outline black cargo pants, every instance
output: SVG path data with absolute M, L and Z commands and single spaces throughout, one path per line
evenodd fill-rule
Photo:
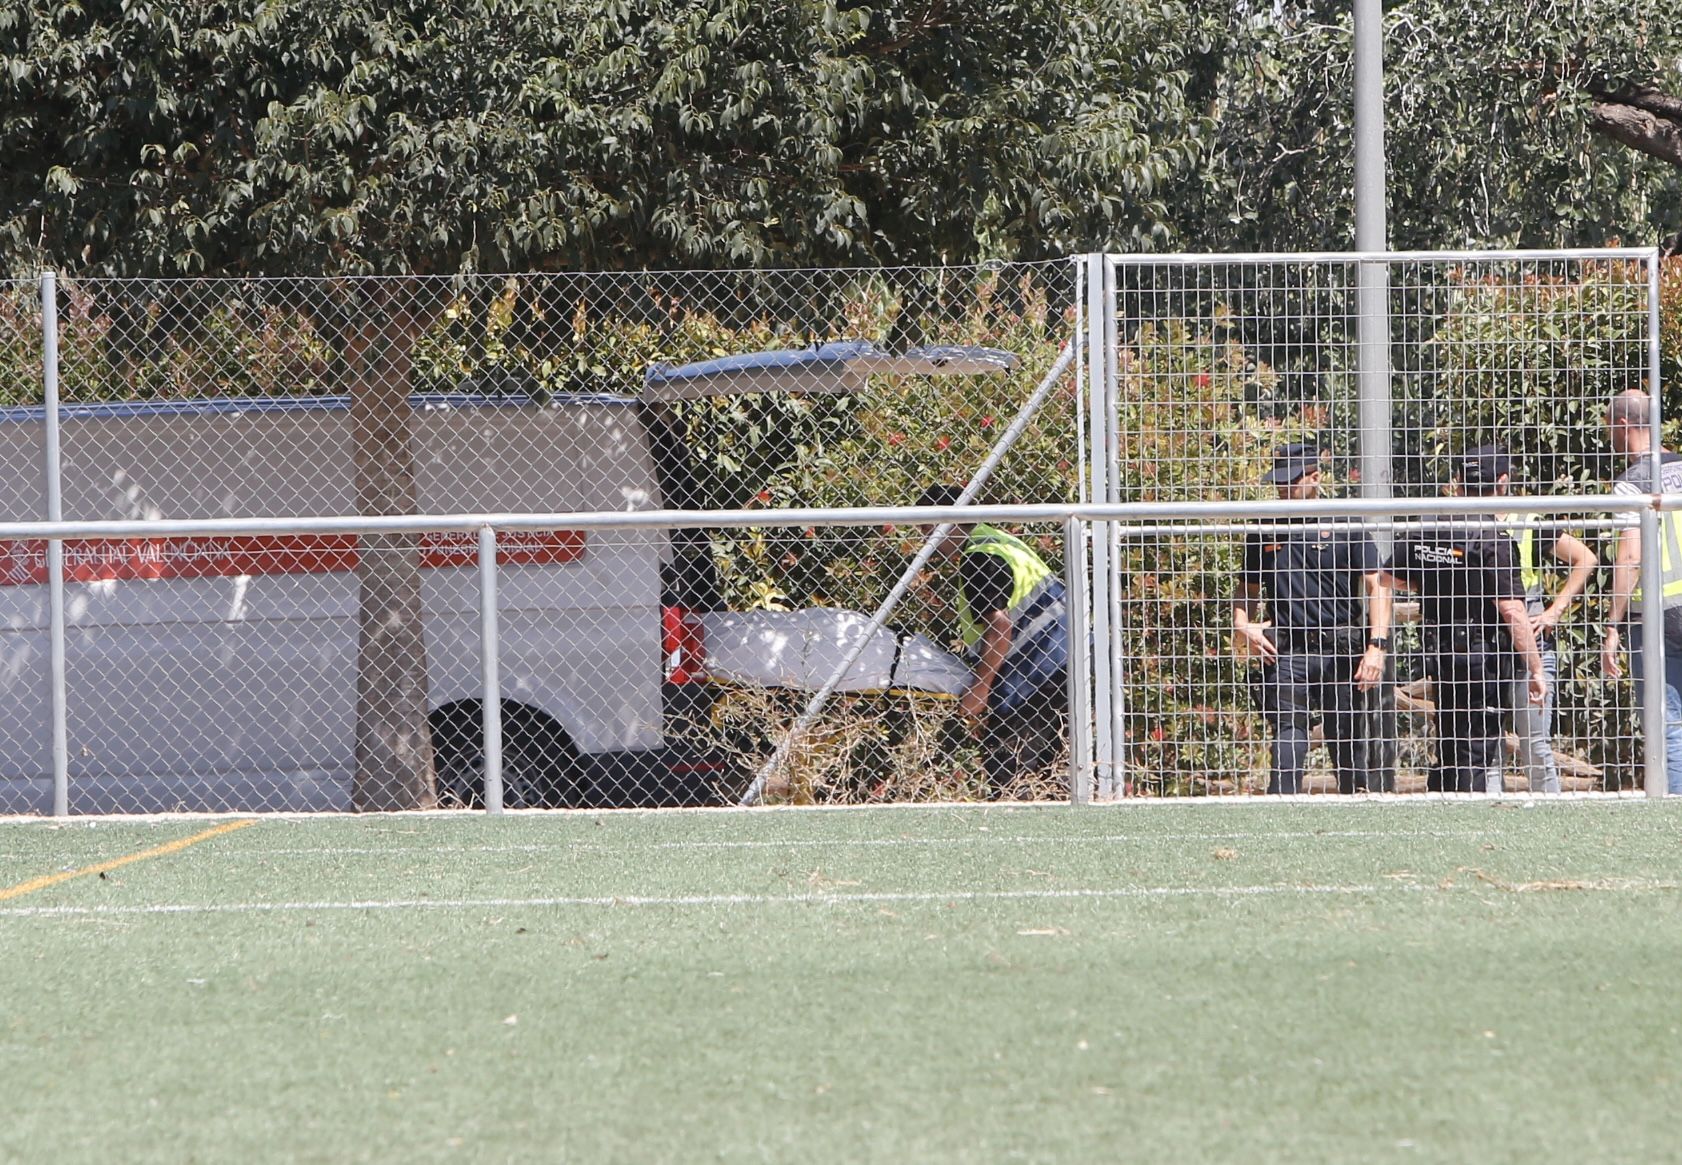
M 1342 794 L 1369 788 L 1366 700 L 1354 687 L 1354 671 L 1364 649 L 1364 632 L 1346 628 L 1315 632 L 1288 634 L 1277 641 L 1280 653 L 1273 663 L 1254 669 L 1251 679 L 1253 697 L 1272 734 L 1269 794 L 1300 792 L 1314 715 L 1318 713 Z
M 1428 777 L 1428 789 L 1434 792 L 1484 792 L 1498 785 L 1503 759 L 1504 735 L 1511 708 L 1514 661 L 1512 655 L 1487 635 L 1457 633 L 1438 637 L 1429 658 L 1429 670 L 1434 682 L 1437 740 L 1436 762 Z

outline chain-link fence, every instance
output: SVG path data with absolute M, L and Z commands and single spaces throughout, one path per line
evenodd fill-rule
M 1266 533 L 1212 537 L 1210 528 L 1099 540 L 1092 549 L 1095 632 L 1109 650 L 1097 656 L 1099 782 L 1114 791 L 1242 791 L 1253 788 L 1408 788 L 1432 779 L 1415 738 L 1444 714 L 1463 737 L 1466 681 L 1451 679 L 1436 642 L 1468 631 L 1431 626 L 1442 613 L 1429 593 L 1397 592 L 1394 631 L 1378 628 L 1371 594 L 1393 549 L 1390 523 L 1381 519 L 1358 534 L 1306 515 L 1322 499 L 1602 495 L 1653 451 L 1608 420 L 1614 399 L 1652 414 L 1658 409 L 1657 258 L 1651 251 L 1613 250 L 1549 253 L 1111 257 L 1090 343 L 1094 361 L 1092 496 L 1118 502 L 1280 500 L 1303 508 L 1295 524 Z M 1541 787 L 1628 787 L 1638 735 L 1634 691 L 1601 678 L 1602 625 L 1609 600 L 1618 529 L 1510 521 L 1489 513 L 1512 544 L 1515 571 L 1548 669 L 1561 669 L 1548 706 L 1510 712 L 1506 729 Z M 1550 760 L 1541 724 L 1568 737 Z M 1369 756 L 1341 743 L 1351 735 L 1375 742 Z M 1368 685 L 1355 671 L 1380 665 L 1384 674 Z M 1127 688 L 1144 692 L 1143 701 L 1106 695 Z M 1301 753 L 1312 739 L 1316 761 L 1305 769 Z M 1367 640 L 1379 640 L 1382 661 L 1366 655 Z
M 1610 560 L 1634 527 L 1633 506 L 1580 503 L 1641 457 L 1607 429 L 1607 402 L 1620 393 L 1655 401 L 1651 255 L 1596 252 L 1542 256 L 1109 258 L 980 268 L 310 280 L 67 280 L 56 285 L 56 382 L 44 364 L 39 288 L 0 287 L 0 432 L 10 477 L 4 566 L 4 807 L 29 811 L 398 807 L 426 803 L 596 806 L 1022 798 L 1433 788 L 1434 739 L 1472 736 L 1429 593 L 1400 593 L 1388 635 L 1374 635 L 1371 581 L 1390 567 L 1399 516 L 1380 499 L 1464 494 L 1508 544 L 1556 677 L 1545 717 L 1502 688 L 1508 788 L 1620 791 L 1642 786 L 1642 709 L 1627 676 L 1604 674 L 1600 626 L 1614 601 Z M 1319 542 L 1370 542 L 1325 627 L 1280 619 L 1294 572 Z M 1004 502 L 986 548 L 928 539 L 906 504 L 946 505 L 980 475 L 961 501 Z M 1381 676 L 1355 690 L 1367 638 L 1385 638 Z M 64 552 L 30 525 L 50 515 L 120 527 L 57 526 Z M 1502 517 L 1501 492 L 1558 498 Z M 990 648 L 988 614 L 1007 611 L 1015 638 Z M 629 529 L 601 516 L 654 511 L 670 516 Z M 1374 503 L 1357 515 L 1321 507 L 1356 492 Z M 1155 503 L 1218 503 L 1213 511 L 1149 511 Z M 495 559 L 482 558 L 479 529 L 497 530 Z
M 1269 521 L 1141 524 L 1126 529 L 1119 538 L 1124 685 L 1122 763 L 1134 795 L 1374 792 L 1638 792 L 1642 789 L 1641 711 L 1633 684 L 1602 672 L 1606 596 L 1582 597 L 1581 584 L 1596 572 L 1593 555 L 1635 529 L 1632 515 L 1542 515 L 1394 522 L 1323 516 Z M 1513 595 L 1523 596 L 1525 578 L 1512 551 L 1526 535 L 1545 550 L 1539 569 L 1549 600 L 1522 605 L 1547 682 L 1546 697 L 1532 705 L 1525 690 L 1528 668 L 1470 562 L 1481 539 L 1508 542 Z M 1398 564 L 1421 538 L 1449 554 L 1444 571 L 1430 576 Z M 1238 611 L 1254 597 L 1260 632 L 1246 636 Z M 1455 600 L 1482 597 L 1482 619 L 1460 619 Z M 1382 584 L 1389 614 L 1374 616 L 1373 593 Z M 1480 773 L 1443 776 L 1445 764 Z M 1375 544 L 1382 533 L 1393 543 L 1388 554 Z M 1554 547 L 1581 550 L 1556 558 Z
M 1095 649 L 1080 602 L 1080 547 L 1114 529 L 1123 562 L 1116 760 L 1131 795 L 1357 792 L 1638 792 L 1642 785 L 1641 708 L 1629 675 L 1605 675 L 1597 641 L 1546 640 L 1548 703 L 1526 708 L 1524 661 L 1515 653 L 1478 693 L 1501 723 L 1475 790 L 1433 781 L 1445 741 L 1477 744 L 1474 729 L 1443 720 L 1444 687 L 1465 683 L 1442 659 L 1472 657 L 1475 646 L 1448 639 L 1428 600 L 1399 604 L 1390 632 L 1394 710 L 1386 723 L 1377 684 L 1355 687 L 1360 640 L 1272 638 L 1277 658 L 1264 658 L 1234 631 L 1235 588 L 1270 540 L 1359 541 L 1385 529 L 1401 546 L 1431 523 L 1353 518 L 1320 505 L 1315 516 L 1213 522 L 1131 515 L 1086 524 L 993 507 L 946 539 L 882 625 L 843 605 L 739 609 L 675 605 L 661 580 L 684 544 L 673 527 L 613 528 L 611 515 L 579 515 L 580 529 L 542 529 L 535 518 L 496 533 L 492 560 L 472 533 L 452 528 L 419 535 L 420 682 L 404 704 L 371 691 L 358 597 L 367 557 L 411 555 L 358 518 L 326 526 L 284 518 L 236 535 L 203 533 L 206 523 L 133 523 L 66 546 L 68 802 L 74 810 L 343 809 L 400 800 L 457 805 L 594 807 L 1070 798 L 1102 787 L 1093 744 L 1107 729 L 1089 694 Z M 885 579 L 910 564 L 950 510 L 884 511 L 892 520 L 863 522 L 858 511 L 808 511 L 797 525 L 759 525 L 751 512 L 717 513 L 734 536 L 694 547 L 693 573 L 717 569 L 742 553 L 837 580 Z M 52 794 L 48 684 L 19 685 L 41 694 L 2 717 L 5 809 L 43 812 Z M 1 592 L 13 661 L 45 657 L 44 555 L 39 543 L 13 553 Z M 1450 529 L 1509 540 L 1514 527 L 1614 542 L 1632 530 L 1632 501 L 1587 503 L 1588 513 L 1461 519 Z M 1043 565 L 1040 607 L 1021 602 L 1009 572 L 989 580 L 966 549 L 976 537 L 1005 537 Z M 985 651 L 985 609 L 1015 611 L 987 698 L 967 706 Z M 1604 623 L 1604 598 L 1574 601 L 1560 627 Z M 830 686 L 836 695 L 797 731 L 813 692 Z M 1377 558 L 1346 569 L 1405 572 Z M 486 707 L 501 711 L 487 737 Z M 487 798 L 487 762 L 499 778 Z
M 1348 256 L 1189 257 L 1182 260 L 1114 259 L 1116 458 L 1114 500 L 1222 499 L 1273 496 L 1265 477 L 1278 445 L 1311 444 L 1323 462 L 1326 490 L 1381 496 L 1433 496 L 1451 480 L 1459 453 L 1498 442 L 1511 452 L 1513 493 L 1599 493 L 1623 466 L 1606 443 L 1605 414 L 1611 396 L 1627 390 L 1646 392 L 1653 374 L 1655 257 L 1651 252 L 1608 251 L 1550 255 L 1392 256 L 1379 265 Z M 1380 315 L 1362 322 L 1362 279 L 1377 286 Z M 1387 481 L 1363 482 L 1364 471 L 1376 464 L 1388 471 Z M 1363 402 L 1377 402 L 1379 412 L 1363 414 Z
M 409 512 L 550 511 L 645 508 L 721 509 L 757 505 L 835 506 L 901 503 L 931 481 L 966 478 L 1074 333 L 1075 266 L 1065 262 L 968 269 L 820 270 L 324 280 L 69 280 L 60 285 L 60 395 L 65 404 L 67 516 L 224 516 Z M 997 500 L 1044 501 L 1073 498 L 1079 462 L 1071 381 L 993 480 Z M 142 432 L 214 447 L 196 459 L 134 463 Z M 316 458 L 335 472 L 305 492 L 264 493 L 295 458 Z M 412 469 L 393 447 L 412 422 Z M 68 490 L 91 480 L 106 492 L 71 500 Z
M 401 800 L 467 806 L 486 804 L 486 701 L 501 711 L 495 732 L 500 805 L 514 808 L 738 804 L 790 730 L 808 694 L 833 679 L 837 694 L 754 796 L 777 804 L 1068 796 L 1066 636 L 1048 627 L 1061 654 L 1040 661 L 1014 724 L 1033 728 L 1035 741 L 984 737 L 958 706 L 973 677 L 959 650 L 965 622 L 951 553 L 917 576 L 890 624 L 874 629 L 865 613 L 834 605 L 740 609 L 680 604 L 668 586 L 674 565 L 692 580 L 732 570 L 801 569 L 839 589 L 906 565 L 926 531 L 893 522 L 861 526 L 844 510 L 792 527 L 732 526 L 729 537 L 687 546 L 672 528 L 603 529 L 601 513 L 586 529 L 499 531 L 489 569 L 473 534 L 441 530 L 418 535 L 421 682 L 406 701 L 370 691 L 369 650 L 358 603 L 371 556 L 412 557 L 391 534 L 322 532 L 283 518 L 235 535 L 178 534 L 181 523 L 130 524 L 173 531 L 158 537 L 108 537 L 67 543 L 66 711 L 70 746 L 67 799 L 73 811 L 349 809 Z M 43 811 L 51 796 L 49 685 L 31 684 L 43 697 L 0 718 L 8 767 L 0 783 L 8 811 Z M 10 638 L 45 657 L 44 544 L 16 544 L 3 589 Z M 1018 523 L 1014 534 L 1055 573 L 1063 568 L 1062 524 Z M 388 675 L 371 682 L 402 690 L 403 677 Z
M 8 460 L 19 482 L 0 518 L 140 521 L 472 513 L 554 514 L 909 503 L 929 485 L 970 483 L 985 461 L 990 499 L 1067 501 L 1080 489 L 1080 410 L 1068 350 L 1077 337 L 1076 266 L 1063 262 L 978 268 L 528 275 L 440 279 L 62 280 L 53 285 L 56 438 L 42 409 L 41 337 L 23 326 L 9 361 Z M 123 808 L 397 806 L 428 801 L 431 770 L 444 800 L 469 801 L 481 692 L 463 695 L 461 677 L 476 673 L 456 588 L 473 580 L 414 534 L 313 536 L 279 529 L 272 535 L 71 545 L 57 646 L 44 634 L 54 625 L 47 543 L 13 540 L 18 665 L 17 777 L 35 776 L 56 713 L 76 803 Z M 500 554 L 515 607 L 501 616 L 511 675 L 506 715 L 509 804 L 666 804 L 727 796 L 719 744 L 668 756 L 670 740 L 712 707 L 664 649 L 714 613 L 874 608 L 895 537 L 826 528 L 799 535 L 691 526 L 632 541 L 544 533 Z M 52 710 L 42 682 L 54 666 L 65 672 L 63 707 Z M 127 748 L 163 711 L 184 726 Z M 60 465 L 40 472 L 49 447 Z

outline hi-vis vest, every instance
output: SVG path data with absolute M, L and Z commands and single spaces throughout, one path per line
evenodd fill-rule
M 989 554 L 1003 559 L 1011 569 L 1013 582 L 1008 609 L 1014 625 L 1012 649 L 1019 647 L 1026 633 L 1037 628 L 1024 625 L 1024 617 L 1055 580 L 1055 576 L 1035 552 L 1019 539 L 989 525 L 977 524 L 963 544 L 961 554 Z M 957 589 L 957 612 L 960 636 L 966 648 L 973 648 L 983 635 L 983 627 L 973 614 L 961 583 Z
M 1671 511 L 1660 514 L 1660 539 L 1662 555 L 1661 575 L 1662 583 L 1662 607 L 1666 609 L 1682 606 L 1682 511 Z M 1637 583 L 1631 597 L 1631 615 L 1639 613 L 1642 594 L 1638 573 Z
M 1509 528 L 1508 532 L 1515 542 L 1521 581 L 1527 605 L 1532 607 L 1546 602 L 1546 593 L 1543 570 L 1536 560 L 1536 531 L 1532 525 L 1518 528 Z
M 1614 493 L 1648 494 L 1654 492 L 1674 494 L 1682 491 L 1682 457 L 1667 449 L 1661 449 L 1656 480 L 1647 480 L 1651 472 L 1648 452 L 1639 453 L 1614 484 Z M 1660 512 L 1659 519 L 1660 567 L 1663 607 L 1667 614 L 1682 606 L 1682 512 Z M 1638 572 L 1631 598 L 1630 616 L 1639 617 L 1643 593 Z M 1641 551 L 1643 560 L 1651 549 L 1643 545 Z

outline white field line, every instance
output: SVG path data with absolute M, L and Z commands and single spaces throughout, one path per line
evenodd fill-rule
M 1388 884 L 1264 884 L 1226 887 L 1158 886 L 1045 890 L 863 892 L 828 894 L 712 894 L 653 896 L 554 896 L 523 898 L 419 899 L 210 903 L 163 903 L 129 906 L 64 906 L 0 908 L 0 918 L 83 917 L 365 911 L 654 907 L 829 906 L 930 903 L 1152 899 L 1212 897 L 1225 898 L 1451 892 L 1457 889 L 1494 889 L 1475 880 L 1446 886 L 1400 881 Z M 1682 887 L 1682 882 L 1633 879 L 1607 879 L 1554 886 L 1544 883 L 1506 887 L 1509 891 L 1548 890 L 1611 892 L 1671 891 Z
M 914 848 L 943 846 L 1117 844 L 1159 841 L 1246 841 L 1332 839 L 1478 838 L 1490 835 L 1488 830 L 1392 830 L 1346 831 L 1202 832 L 1076 835 L 979 835 L 967 837 L 931 837 L 707 840 L 614 843 L 593 841 L 565 843 L 458 846 L 348 847 L 329 846 L 220 849 L 197 856 L 219 858 L 258 858 L 274 856 L 404 856 L 447 854 L 517 854 L 571 852 L 607 853 L 676 850 L 772 850 L 829 848 Z
M 1107 889 L 966 891 L 943 893 L 927 891 L 776 895 L 770 894 L 714 894 L 651 896 L 646 895 L 460 899 L 414 899 L 215 904 L 197 903 L 91 907 L 28 907 L 0 908 L 0 917 L 24 917 L 250 913 L 314 911 L 366 911 L 630 907 L 717 907 L 787 905 L 817 906 L 863 904 L 1150 898 L 1201 896 L 1230 896 L 1340 894 L 1371 893 L 1390 888 L 1371 886 L 1258 885 L 1235 887 L 1138 887 Z

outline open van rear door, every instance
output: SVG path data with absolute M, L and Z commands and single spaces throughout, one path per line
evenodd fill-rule
M 712 567 L 704 531 L 695 531 L 689 546 L 679 547 L 671 572 L 673 582 L 687 581 L 687 586 L 673 587 L 666 599 L 666 642 L 671 684 L 704 678 L 713 646 L 720 651 L 718 679 L 815 690 L 838 656 L 858 638 L 865 617 L 855 612 L 825 609 L 731 615 L 715 612 L 718 583 L 698 586 L 683 571 L 701 578 Z M 670 402 L 753 393 L 852 394 L 862 390 L 871 376 L 1006 374 L 1019 364 L 1017 355 L 1000 349 L 972 346 L 927 346 L 895 354 L 864 340 L 843 340 L 808 347 L 738 355 L 682 365 L 653 364 L 645 374 L 643 401 L 658 413 Z M 878 629 L 884 650 L 857 662 L 849 678 L 858 691 L 906 687 L 950 693 L 964 665 L 931 643 L 916 645 L 932 661 L 914 679 L 895 663 L 905 654 L 892 633 Z M 668 449 L 675 454 L 675 435 L 663 424 Z M 696 601 L 702 593 L 712 595 L 715 602 Z
M 862 390 L 871 375 L 979 375 L 1007 373 L 1018 365 L 1018 357 L 1004 350 L 975 346 L 935 346 L 916 348 L 897 354 L 884 351 L 869 341 L 848 340 L 807 347 L 738 355 L 682 365 L 654 364 L 645 373 L 643 399 L 650 401 L 692 400 L 705 397 L 779 391 L 798 393 L 852 394 Z

